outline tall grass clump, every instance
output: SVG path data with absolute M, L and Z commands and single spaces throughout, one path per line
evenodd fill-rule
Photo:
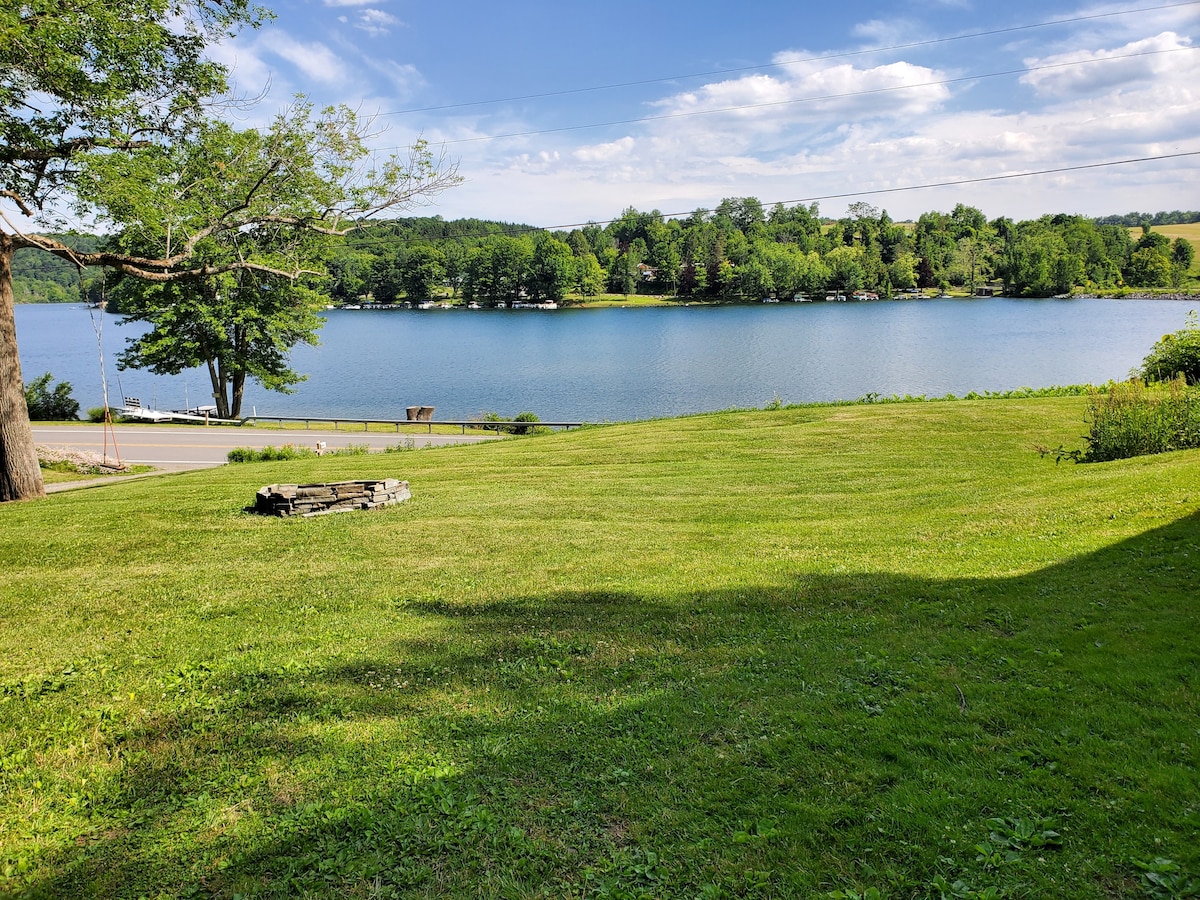
M 328 449 L 322 448 L 320 452 L 311 448 L 288 443 L 278 447 L 268 445 L 260 449 L 245 447 L 234 448 L 227 453 L 227 462 L 232 463 L 286 461 L 313 458 L 320 456 L 362 456 L 370 453 L 370 446 L 366 444 L 349 444 L 341 448 Z
M 232 463 L 275 461 L 284 461 L 308 458 L 317 456 L 316 451 L 307 447 L 302 447 L 292 444 L 285 444 L 279 447 L 268 445 L 260 449 L 248 447 L 240 447 L 234 448 L 227 453 L 227 462 Z
M 1109 386 L 1105 393 L 1094 389 L 1089 398 L 1087 418 L 1090 424 L 1087 440 L 1088 446 L 1082 458 L 1089 462 L 1098 462 L 1200 447 L 1200 389 L 1189 387 L 1181 375 L 1161 386 L 1150 387 L 1137 379 Z

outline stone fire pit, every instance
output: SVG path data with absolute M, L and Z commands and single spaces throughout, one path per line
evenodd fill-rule
M 372 509 L 397 504 L 410 499 L 409 482 L 395 479 L 313 484 L 275 484 L 262 487 L 257 491 L 254 506 L 247 510 L 262 515 L 311 517 L 326 514 Z

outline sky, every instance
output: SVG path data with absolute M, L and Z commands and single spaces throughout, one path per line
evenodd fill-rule
M 419 135 L 456 162 L 464 183 L 408 214 L 487 218 L 554 228 L 615 218 L 627 207 L 682 215 L 729 197 L 755 196 L 766 205 L 817 202 L 823 215 L 840 216 L 850 202 L 865 201 L 901 220 L 966 202 L 992 217 L 1030 218 L 1057 212 L 1092 214 L 1200 208 L 1200 154 L 1117 166 L 1099 163 L 1200 152 L 1200 3 L 1162 0 L 1110 3 L 1010 0 L 916 0 L 815 4 L 792 0 L 582 3 L 379 0 L 267 0 L 276 18 L 213 49 L 243 94 L 268 93 L 243 119 L 259 125 L 301 92 L 318 104 L 344 103 L 375 119 L 374 147 L 399 154 Z M 915 186 L 1084 166 L 1073 171 L 911 190 Z

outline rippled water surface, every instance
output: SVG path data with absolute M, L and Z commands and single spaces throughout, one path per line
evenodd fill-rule
M 1021 300 L 995 299 L 539 311 L 329 311 L 319 347 L 297 347 L 293 365 L 309 377 L 293 395 L 281 395 L 248 385 L 244 413 L 294 415 L 403 418 L 406 405 L 432 405 L 441 419 L 472 418 L 487 410 L 509 415 L 528 410 L 547 420 L 629 420 L 782 402 L 853 399 L 868 393 L 938 395 L 1123 379 L 1162 334 L 1181 328 L 1191 303 L 1165 300 Z M 47 371 L 72 384 L 83 409 L 101 403 L 100 354 L 92 323 L 102 321 L 101 336 L 111 401 L 117 405 L 122 392 L 164 409 L 205 403 L 212 388 L 201 370 L 170 377 L 115 369 L 115 353 L 144 327 L 70 305 L 24 305 L 15 312 L 25 380 Z

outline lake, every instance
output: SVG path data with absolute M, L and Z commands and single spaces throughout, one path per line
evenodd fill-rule
M 548 421 L 623 421 L 733 408 L 763 407 L 777 398 L 786 403 L 855 399 L 869 393 L 942 395 L 1124 379 L 1163 334 L 1180 329 L 1195 302 L 1172 300 L 1038 299 L 987 298 L 880 302 L 542 310 L 328 311 L 319 347 L 297 347 L 293 366 L 310 377 L 292 395 L 277 394 L 248 383 L 243 414 L 402 419 L 406 405 L 435 405 L 438 419 L 469 419 L 490 411 L 509 416 L 528 410 Z M 100 355 L 93 323 L 99 324 L 111 404 L 120 406 L 122 394 L 165 409 L 210 403 L 207 373 L 198 370 L 172 377 L 116 369 L 115 354 L 145 326 L 73 305 L 19 305 L 16 315 L 22 369 L 26 382 L 47 371 L 71 384 L 83 410 L 102 404 Z

